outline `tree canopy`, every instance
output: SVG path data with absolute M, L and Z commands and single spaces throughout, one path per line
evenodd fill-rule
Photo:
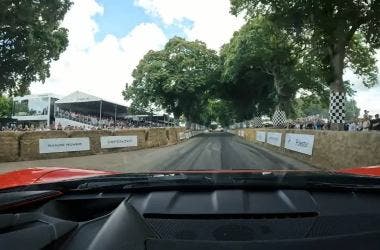
M 168 41 L 163 50 L 157 51 L 149 51 L 140 62 L 132 74 L 134 79 L 132 83 L 127 85 L 123 93 L 126 99 L 132 101 L 132 106 L 141 110 L 160 109 L 164 109 L 168 112 L 172 112 L 177 118 L 183 114 L 189 121 L 195 122 L 201 120 L 200 116 L 206 107 L 212 86 L 217 81 L 218 59 L 216 52 L 206 47 L 205 43 L 198 41 L 187 41 L 183 38 L 175 37 Z
M 326 72 L 326 77 L 331 90 L 341 92 L 345 91 L 343 79 L 343 71 L 345 67 L 350 67 L 357 75 L 361 76 L 365 85 L 370 86 L 376 83 L 376 79 L 377 71 L 374 57 L 375 49 L 380 47 L 380 0 L 363 0 L 351 1 L 329 0 L 311 0 L 299 1 L 295 0 L 285 1 L 263 0 L 231 0 L 231 13 L 236 14 L 245 11 L 248 18 L 264 15 L 268 17 L 277 24 L 282 26 L 290 34 L 294 36 L 295 40 L 307 47 L 311 47 L 311 52 L 318 58 L 323 65 Z
M 3 95 L 0 95 L 0 118 L 9 117 L 10 117 L 12 110 L 12 99 L 7 97 Z
M 0 0 L 0 92 L 9 91 L 11 95 L 15 91 L 22 93 L 26 91 L 32 81 L 43 81 L 49 77 L 49 66 L 52 60 L 57 60 L 59 56 L 66 48 L 68 43 L 67 32 L 65 28 L 59 26 L 71 4 L 70 0 L 38 0 L 32 1 Z
M 249 20 L 239 31 L 235 33 L 229 44 L 227 44 L 221 49 L 222 71 L 221 81 L 225 83 L 223 87 L 226 91 L 226 96 L 231 98 L 237 106 L 241 106 L 240 109 L 248 108 L 251 112 L 242 115 L 250 119 L 255 112 L 266 113 L 273 112 L 274 108 L 276 107 L 291 113 L 293 112 L 291 102 L 295 97 L 296 92 L 301 88 L 306 89 L 314 93 L 326 96 L 325 86 L 323 80 L 320 65 L 315 63 L 312 57 L 309 56 L 308 50 L 301 50 L 300 46 L 295 42 L 291 36 L 282 30 L 274 23 L 266 17 L 259 16 Z

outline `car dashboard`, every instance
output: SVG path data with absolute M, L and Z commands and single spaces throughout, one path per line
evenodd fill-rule
M 9 206 L 0 213 L 0 249 L 133 249 L 148 250 L 195 249 L 199 250 L 262 249 L 380 249 L 380 201 L 378 193 L 341 191 L 337 192 L 297 190 L 252 190 L 226 189 L 221 190 L 188 191 L 168 190 L 126 193 L 62 194 L 40 196 L 46 192 L 52 194 L 56 191 L 27 191 L 23 196 L 50 197 L 45 199 L 31 199 L 26 203 L 21 204 L 0 196 L 0 202 L 8 202 Z

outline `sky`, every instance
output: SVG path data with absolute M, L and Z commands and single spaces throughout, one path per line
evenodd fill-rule
M 190 40 L 202 40 L 211 48 L 217 50 L 225 43 L 229 41 L 234 31 L 238 30 L 244 23 L 243 17 L 234 17 L 229 13 L 230 5 L 229 0 L 88 0 L 73 0 L 73 5 L 66 15 L 62 23 L 69 31 L 69 44 L 66 51 L 62 53 L 59 60 L 52 62 L 50 71 L 51 75 L 44 83 L 33 83 L 30 87 L 32 94 L 54 93 L 62 97 L 78 90 L 112 101 L 122 104 L 126 104 L 121 93 L 125 88 L 126 83 L 132 83 L 131 73 L 147 51 L 162 49 L 166 42 L 173 36 L 180 36 Z M 344 78 L 354 82 L 357 93 L 354 98 L 363 112 L 364 108 L 369 110 L 371 114 L 380 113 L 380 84 L 368 90 L 360 85 L 360 80 L 355 79 L 348 71 Z M 376 56 L 380 60 L 380 53 Z

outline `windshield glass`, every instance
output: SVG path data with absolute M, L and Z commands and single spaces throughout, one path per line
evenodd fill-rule
M 76 171 L 74 175 L 79 177 L 118 173 L 202 171 L 217 173 L 240 173 L 285 171 L 332 172 L 380 176 L 380 86 L 379 82 L 380 36 L 380 1 L 321 1 L 213 0 L 136 0 L 132 1 L 112 0 L 76 0 L 22 1 L 0 1 L 0 174 L 32 167 L 45 171 L 65 168 Z M 60 181 L 65 178 L 52 178 L 48 181 Z M 103 172 L 79 172 L 83 169 Z M 194 178 L 191 183 L 203 180 Z M 36 172 L 28 172 L 29 178 Z M 0 176 L 0 184 L 6 180 Z

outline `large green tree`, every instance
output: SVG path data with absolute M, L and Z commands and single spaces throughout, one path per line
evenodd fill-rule
M 195 122 L 202 120 L 201 115 L 208 103 L 208 99 L 211 95 L 212 86 L 217 81 L 218 59 L 216 52 L 206 47 L 205 43 L 198 41 L 187 41 L 183 38 L 175 37 L 170 39 L 162 50 L 158 51 L 149 51 L 140 62 L 132 74 L 134 79 L 132 83 L 127 85 L 123 93 L 126 99 L 132 101 L 132 106 L 142 110 L 150 110 L 155 108 L 164 109 L 168 112 L 172 112 L 176 118 L 184 115 L 188 121 Z
M 327 83 L 333 95 L 345 93 L 345 85 L 343 79 L 343 74 L 345 67 L 350 67 L 357 75 L 362 77 L 363 83 L 367 86 L 371 86 L 377 82 L 377 69 L 375 63 L 375 49 L 380 47 L 380 0 L 358 0 L 352 1 L 330 0 L 307 0 L 303 1 L 293 0 L 286 1 L 266 0 L 231 0 L 232 7 L 231 10 L 234 15 L 244 11 L 248 18 L 264 15 L 270 17 L 272 21 L 285 28 L 289 34 L 294 36 L 296 41 L 308 48 L 322 64 L 326 74 Z M 330 107 L 334 107 L 335 103 L 330 103 Z
M 49 75 L 49 66 L 52 60 L 57 60 L 68 44 L 67 30 L 59 26 L 69 8 L 72 3 L 68 0 L 0 0 L 0 93 L 5 91 L 22 93 L 26 91 L 32 81 L 44 81 Z
M 246 70 L 259 71 L 269 76 L 274 80 L 265 82 L 267 84 L 273 84 L 274 90 L 273 95 L 277 108 L 283 110 L 290 106 L 288 104 L 289 100 L 293 98 L 299 86 L 298 82 L 295 78 L 297 59 L 296 55 L 293 51 L 294 47 L 287 34 L 278 29 L 272 22 L 265 18 L 259 17 L 247 22 L 232 39 L 230 49 L 224 63 L 224 69 L 223 76 L 228 79 L 233 80 Z
M 0 118 L 9 117 L 11 116 L 12 108 L 12 99 L 7 97 L 3 95 L 0 95 Z
M 292 101 L 297 91 L 302 88 L 321 95 L 325 95 L 325 88 L 322 81 L 320 65 L 316 64 L 312 57 L 310 57 L 307 50 L 301 50 L 300 46 L 294 41 L 292 37 L 282 30 L 279 27 L 266 17 L 259 16 L 248 21 L 239 31 L 235 33 L 229 44 L 225 45 L 222 49 L 221 53 L 222 67 L 222 82 L 226 83 L 223 89 L 227 89 L 227 96 L 233 97 L 235 104 L 245 111 L 249 110 L 246 118 L 250 119 L 255 111 L 268 114 L 275 109 L 283 110 L 290 114 L 293 113 Z

